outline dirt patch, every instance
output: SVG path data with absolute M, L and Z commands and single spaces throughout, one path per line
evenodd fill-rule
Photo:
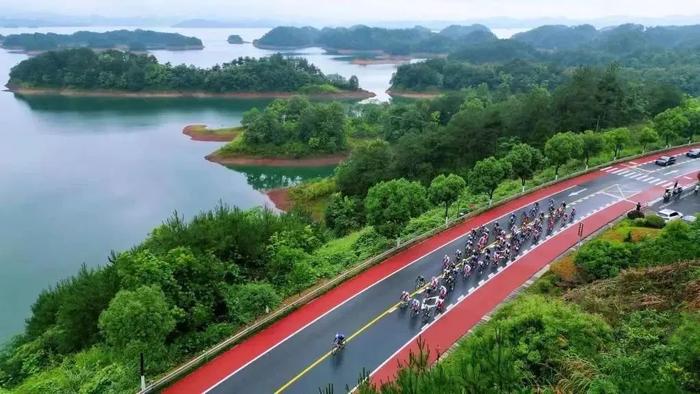
M 64 89 L 38 88 L 25 88 L 7 85 L 9 91 L 22 95 L 53 95 L 83 97 L 112 97 L 135 98 L 219 98 L 242 99 L 267 99 L 288 98 L 301 94 L 297 92 L 247 92 L 225 93 L 215 93 L 191 91 L 159 91 L 137 92 L 116 91 L 104 90 L 86 90 Z M 346 91 L 331 93 L 316 93 L 305 95 L 313 99 L 324 100 L 362 100 L 374 97 L 374 93 L 363 90 Z
M 414 99 L 432 99 L 438 97 L 443 93 L 439 92 L 422 92 L 400 91 L 393 90 L 389 89 L 391 90 L 387 90 L 387 94 L 393 97 L 409 98 Z
M 207 160 L 224 165 L 240 165 L 280 167 L 318 167 L 338 164 L 347 158 L 347 154 L 339 154 L 302 158 L 287 158 L 261 157 L 241 155 L 233 156 L 224 156 L 218 153 L 213 153 L 206 156 Z
M 292 208 L 292 202 L 289 195 L 289 188 L 277 188 L 266 191 L 265 193 L 270 199 L 273 203 L 277 209 L 287 212 Z
M 231 141 L 240 135 L 241 130 L 240 128 L 220 129 L 208 129 L 206 125 L 189 125 L 182 129 L 183 134 L 189 136 L 191 140 L 197 141 L 218 142 L 229 142 Z

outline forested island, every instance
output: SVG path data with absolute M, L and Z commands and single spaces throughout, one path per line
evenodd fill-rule
M 245 43 L 241 36 L 233 34 L 228 36 L 227 41 L 230 44 L 241 44 Z
M 400 66 L 392 81 L 391 91 L 395 94 L 432 91 L 437 92 L 463 89 L 485 84 L 492 89 L 499 86 L 516 91 L 537 86 L 555 87 L 579 66 L 604 66 L 614 62 L 632 78 L 661 81 L 670 86 L 675 86 L 692 95 L 700 95 L 700 49 L 694 44 L 700 40 L 700 26 L 664 27 L 646 28 L 640 25 L 624 25 L 599 31 L 591 26 L 584 25 L 575 27 L 557 26 L 545 26 L 516 35 L 509 39 L 463 45 L 450 53 L 447 59 L 435 59 Z
M 286 97 L 294 93 L 330 98 L 368 98 L 373 94 L 360 89 L 358 79 L 353 76 L 349 80 L 337 75 L 325 75 L 316 67 L 303 58 L 287 57 L 278 54 L 257 59 L 251 58 L 238 58 L 229 63 L 206 68 L 182 65 L 160 64 L 154 56 L 114 50 L 96 52 L 86 48 L 47 52 L 23 61 L 11 69 L 8 87 L 13 91 L 25 94 L 127 95 L 146 96 L 179 96 Z
M 330 51 L 357 51 L 362 52 L 377 51 L 393 55 L 404 55 L 418 53 L 447 53 L 465 44 L 486 42 L 498 39 L 487 27 L 482 25 L 462 26 L 450 26 L 437 33 L 423 27 L 418 26 L 408 29 L 390 29 L 357 25 L 347 28 L 343 27 L 318 29 L 311 27 L 293 27 L 283 26 L 274 28 L 262 37 L 254 41 L 254 45 L 260 48 L 300 48 L 318 46 Z
M 168 33 L 137 29 L 133 31 L 125 30 L 110 31 L 102 33 L 83 31 L 79 31 L 72 34 L 40 33 L 32 33 L 12 34 L 5 37 L 0 46 L 6 49 L 36 52 L 70 48 L 76 48 L 85 47 L 95 49 L 112 49 L 116 48 L 137 51 L 162 49 L 175 50 L 203 49 L 203 45 L 201 40 L 195 37 L 189 37 L 176 33 Z

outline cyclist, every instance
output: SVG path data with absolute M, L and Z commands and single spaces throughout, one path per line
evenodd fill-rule
M 570 221 L 573 222 L 576 215 L 576 209 L 574 208 L 572 208 L 570 216 Z
M 410 296 L 409 292 L 404 290 L 401 294 L 400 299 L 402 306 L 407 306 L 410 300 Z
M 415 298 L 413 299 L 412 299 L 410 304 L 411 308 L 411 311 L 416 314 L 419 313 L 421 306 L 421 304 L 419 300 Z
M 440 313 L 444 312 L 445 300 L 444 298 L 438 298 L 438 300 L 436 302 L 436 311 L 440 312 Z
M 439 297 L 442 298 L 446 297 L 447 293 L 447 288 L 443 285 L 441 285 L 439 291 Z
M 415 282 L 416 284 L 416 288 L 419 288 L 425 285 L 425 279 L 422 275 L 418 275 Z
M 340 348 L 344 346 L 345 342 L 345 335 L 341 333 L 336 333 L 335 337 L 333 341 L 333 345 L 337 348 Z

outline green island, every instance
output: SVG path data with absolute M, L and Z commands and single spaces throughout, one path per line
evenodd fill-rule
M 228 36 L 227 41 L 230 44 L 244 44 L 245 42 L 240 35 L 237 35 L 233 34 Z
M 311 27 L 297 27 L 281 26 L 273 29 L 253 42 L 256 47 L 263 48 L 301 48 L 318 46 L 330 51 L 355 51 L 360 52 L 377 51 L 393 55 L 403 55 L 421 53 L 447 53 L 466 43 L 476 43 L 492 41 L 498 38 L 486 27 L 482 25 L 462 26 L 452 25 L 437 33 L 420 26 L 408 29 L 390 29 L 357 25 L 348 28 L 344 27 L 318 29 Z
M 238 58 L 230 62 L 208 68 L 198 68 L 193 66 L 160 64 L 154 56 L 114 50 L 96 52 L 86 48 L 47 52 L 23 61 L 11 69 L 8 86 L 10 90 L 23 94 L 63 94 L 107 96 L 175 97 L 179 96 L 257 98 L 288 97 L 295 93 L 304 93 L 319 98 L 342 99 L 361 99 L 372 97 L 372 93 L 361 90 L 356 77 L 346 79 L 338 75 L 325 75 L 316 67 L 303 58 L 285 57 L 279 54 L 258 59 L 250 58 Z
M 85 31 L 79 31 L 72 34 L 40 33 L 27 33 L 6 35 L 0 44 L 1 48 L 31 52 L 38 52 L 61 49 L 85 47 L 96 49 L 126 49 L 136 51 L 154 50 L 158 49 L 181 50 L 202 49 L 203 45 L 201 40 L 195 37 L 188 37 L 178 33 L 169 33 L 138 29 L 133 31 L 125 30 L 119 30 L 100 33 Z
M 626 219 L 569 255 L 552 264 L 547 272 L 513 300 L 500 307 L 490 318 L 457 343 L 432 369 L 428 367 L 429 352 L 422 345 L 394 382 L 378 388 L 364 383 L 356 392 L 364 394 L 394 393 L 521 392 L 616 392 L 691 393 L 700 390 L 700 342 L 700 220 L 689 226 L 683 222 L 665 223 L 658 215 L 634 220 Z
M 299 96 L 286 100 L 276 100 L 261 110 L 256 108 L 246 112 L 243 117 L 240 138 L 234 139 L 206 158 L 225 165 L 257 164 L 278 165 L 283 162 L 287 165 L 290 159 L 295 161 L 296 165 L 319 165 L 336 164 L 346 157 L 349 148 L 348 137 L 348 119 L 346 108 L 339 102 L 327 103 L 311 102 L 306 97 Z
M 347 155 L 332 176 L 291 187 L 289 212 L 274 213 L 260 208 L 244 210 L 221 205 L 187 220 L 175 213 L 132 249 L 113 253 L 101 267 L 84 269 L 39 294 L 23 331 L 0 350 L 0 390 L 16 393 L 77 392 L 136 392 L 140 352 L 147 354 L 146 375 L 151 380 L 223 340 L 294 296 L 395 245 L 472 211 L 583 169 L 662 147 L 697 141 L 700 128 L 700 100 L 691 97 L 693 81 L 680 81 L 657 72 L 639 73 L 636 68 L 605 64 L 563 69 L 555 83 L 487 84 L 468 86 L 431 99 L 375 103 L 318 103 L 296 96 L 247 113 L 238 137 L 222 150 L 235 154 L 296 156 Z M 535 293 L 506 306 L 455 350 L 453 358 L 431 370 L 424 364 L 410 365 L 396 384 L 415 384 L 417 392 L 452 392 L 465 381 L 479 393 L 484 386 L 509 391 L 560 391 L 637 392 L 647 387 L 659 392 L 695 392 L 698 388 L 697 263 L 676 263 L 700 259 L 700 226 L 675 223 L 657 232 L 660 221 L 652 216 L 622 223 L 612 234 L 582 247 L 571 263 L 560 263 L 531 289 Z M 192 90 L 210 86 L 233 88 L 220 81 L 225 75 L 246 75 L 266 88 L 298 90 L 305 86 L 338 86 L 306 62 L 277 55 L 204 70 L 191 67 L 160 65 L 152 57 L 113 51 L 98 53 L 83 49 L 43 54 L 22 63 L 12 71 L 15 84 L 92 89 L 99 84 L 124 92 L 129 80 L 136 92 L 150 87 Z M 66 63 L 75 53 L 87 60 L 79 70 Z M 109 60 L 120 66 L 114 75 L 107 73 L 100 62 Z M 389 385 L 383 392 L 409 392 Z M 511 59 L 505 60 L 490 67 L 504 67 Z M 249 88 L 245 79 L 235 89 Z
M 394 96 L 452 91 L 485 84 L 490 88 L 501 87 L 522 91 L 536 86 L 555 87 L 565 80 L 565 76 L 582 66 L 599 67 L 614 63 L 633 78 L 650 79 L 675 86 L 694 96 L 700 95 L 700 83 L 696 77 L 700 71 L 700 53 L 694 43 L 700 40 L 700 26 L 666 26 L 646 28 L 640 25 L 623 25 L 598 31 L 591 26 L 584 25 L 575 27 L 557 26 L 545 26 L 514 35 L 511 39 L 506 39 L 463 45 L 450 53 L 446 59 L 432 59 L 422 62 L 401 65 L 392 80 L 390 91 Z

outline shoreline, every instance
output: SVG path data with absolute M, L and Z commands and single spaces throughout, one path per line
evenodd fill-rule
M 139 92 L 117 91 L 95 90 L 84 90 L 53 88 L 25 88 L 7 85 L 7 91 L 20 95 L 37 96 L 48 96 L 53 95 L 73 97 L 110 97 L 133 98 L 216 98 L 239 99 L 280 99 L 289 98 L 303 94 L 296 92 L 247 92 L 213 93 L 197 91 L 143 91 Z M 365 90 L 331 93 L 320 93 L 306 94 L 305 96 L 315 99 L 332 100 L 343 99 L 362 100 L 374 97 L 377 95 Z
M 264 194 L 268 197 L 275 207 L 277 209 L 284 212 L 288 212 L 292 207 L 292 202 L 289 196 L 290 187 L 281 187 L 264 191 Z
M 302 158 L 263 157 L 246 155 L 228 156 L 222 156 L 215 152 L 204 157 L 207 160 L 218 164 L 225 165 L 256 166 L 283 167 L 315 167 L 337 165 L 348 157 L 349 153 L 336 154 Z
M 432 99 L 440 96 L 447 92 L 424 92 L 402 91 L 398 91 L 389 89 L 385 92 L 392 97 L 408 98 L 413 99 Z
M 230 142 L 240 135 L 241 131 L 241 127 L 227 129 L 227 131 L 217 131 L 220 129 L 209 129 L 206 125 L 200 124 L 186 125 L 182 130 L 182 134 L 189 136 L 191 141 L 216 142 Z

